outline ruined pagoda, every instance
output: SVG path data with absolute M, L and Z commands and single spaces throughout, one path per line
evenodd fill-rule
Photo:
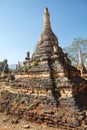
M 78 85 L 75 84 L 78 84 L 82 87 L 85 82 L 79 75 L 80 75 L 79 71 L 73 66 L 72 67 L 70 59 L 66 56 L 68 55 L 64 53 L 62 49 L 59 45 L 58 39 L 54 33 L 53 32 L 51 26 L 50 19 L 50 15 L 48 11 L 48 8 L 45 8 L 44 13 L 44 17 L 43 30 L 40 36 L 36 47 L 33 55 L 31 59 L 31 62 L 35 61 L 39 63 L 37 64 L 39 65 L 31 67 L 30 72 L 30 79 L 35 78 L 35 80 L 37 80 L 41 81 L 39 85 L 39 82 L 37 82 L 37 87 L 40 87 L 41 85 L 41 89 L 50 89 L 48 88 L 52 89 L 55 88 L 61 91 L 62 93 L 63 88 L 68 89 L 68 87 L 70 91 L 70 88 L 74 89 L 74 87 Z M 52 90 L 55 91 L 55 90 L 56 89 Z M 44 85 L 43 83 L 44 80 Z M 78 82 L 79 80 L 79 84 Z
M 71 65 L 71 61 L 63 51 L 59 44 L 57 36 L 53 33 L 51 26 L 50 19 L 50 15 L 48 11 L 48 8 L 45 8 L 44 13 L 44 18 L 43 29 L 38 41 L 37 45 L 31 59 L 29 59 L 29 65 L 31 66 L 29 70 L 29 77 L 24 79 L 23 77 L 22 81 L 18 80 L 18 86 L 16 83 L 16 90 L 18 87 L 23 89 L 24 91 L 27 90 L 27 93 L 25 97 L 28 97 L 28 109 L 24 109 L 23 112 L 20 112 L 21 106 L 19 109 L 18 107 L 19 115 L 22 113 L 21 116 L 25 117 L 28 120 L 37 122 L 42 123 L 44 122 L 51 125 L 59 128 L 62 130 L 66 129 L 71 130 L 76 129 L 81 130 L 85 129 L 81 126 L 87 122 L 86 115 L 84 111 L 87 107 L 87 106 L 84 105 L 87 104 L 87 100 L 86 102 L 87 96 L 87 81 L 81 77 L 79 72 L 75 67 Z M 22 96 L 24 96 L 23 93 Z
M 79 48 L 78 53 L 78 62 L 77 69 L 80 70 L 81 77 L 82 76 L 85 74 L 87 74 L 87 71 L 83 63 L 81 51 Z
M 37 45 L 30 61 L 31 63 L 35 61 L 38 63 L 36 66 L 32 66 L 29 72 L 30 76 L 29 83 L 30 83 L 32 87 L 30 87 L 31 92 L 37 95 L 40 102 L 38 109 L 39 110 L 37 113 L 39 120 L 41 119 L 44 123 L 45 120 L 48 124 L 51 123 L 57 124 L 59 126 L 64 126 L 76 128 L 78 127 L 78 129 L 81 125 L 82 120 L 85 119 L 85 114 L 83 114 L 83 110 L 79 108 L 79 103 L 81 106 L 81 100 L 78 100 L 77 97 L 85 94 L 83 94 L 84 89 L 86 91 L 87 85 L 87 81 L 80 77 L 80 73 L 79 72 L 75 67 L 71 65 L 71 61 L 70 60 L 59 45 L 58 39 L 56 35 L 53 32 L 51 26 L 50 19 L 50 15 L 48 11 L 48 8 L 45 8 L 44 13 L 44 17 L 43 21 L 44 21 L 43 25 L 43 29 L 38 41 Z M 39 115 L 39 111 L 41 112 Z M 43 118 L 43 119 L 40 118 L 44 117 Z

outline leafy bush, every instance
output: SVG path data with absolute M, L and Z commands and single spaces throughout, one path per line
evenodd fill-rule
M 29 69 L 29 66 L 26 66 L 26 64 L 23 68 L 23 69 L 26 73 Z
M 38 64 L 38 62 L 37 61 L 33 61 L 31 64 L 31 66 L 37 66 Z

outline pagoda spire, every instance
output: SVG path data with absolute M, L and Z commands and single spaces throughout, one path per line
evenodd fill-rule
M 77 69 L 80 70 L 81 75 L 84 75 L 82 74 L 87 73 L 87 71 L 83 63 L 81 51 L 79 48 L 78 53 L 78 64 Z
M 43 31 L 48 31 L 46 32 L 51 31 L 52 31 L 51 26 L 50 19 L 50 15 L 48 9 L 49 8 L 45 8 L 44 10 L 44 14 L 43 21 L 44 22 L 43 25 Z
M 82 66 L 83 63 L 82 58 L 81 50 L 79 48 L 78 53 L 78 65 L 81 66 Z

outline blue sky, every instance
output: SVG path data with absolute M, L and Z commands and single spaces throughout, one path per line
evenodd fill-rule
M 31 56 L 32 55 L 37 44 L 38 39 L 42 31 L 43 23 L 43 16 L 44 8 L 47 7 L 48 7 L 50 14 L 51 23 L 53 32 L 55 33 L 59 40 L 59 46 L 63 47 L 62 48 L 67 46 L 72 43 L 73 39 L 79 37 L 83 38 L 87 38 L 87 0 L 0 0 L 0 61 L 6 58 L 7 60 L 8 58 L 8 63 L 11 64 L 17 63 L 19 61 L 24 61 L 26 54 L 27 51 L 30 51 Z

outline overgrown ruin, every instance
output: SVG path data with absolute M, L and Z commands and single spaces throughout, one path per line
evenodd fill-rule
M 5 92 L 2 92 L 1 94 L 4 101 L 0 103 L 0 111 L 2 111 L 6 109 L 7 114 L 18 116 L 19 118 L 23 118 L 31 121 L 41 123 L 45 123 L 54 127 L 58 127 L 62 130 L 64 129 L 73 130 L 79 129 L 77 130 L 83 130 L 86 128 L 87 120 L 86 112 L 87 108 L 87 82 L 84 78 L 80 77 L 80 73 L 75 67 L 71 65 L 71 62 L 67 56 L 59 45 L 58 39 L 52 30 L 50 20 L 50 15 L 48 11 L 48 8 L 45 8 L 44 13 L 44 19 L 43 30 L 40 36 L 36 47 L 31 59 L 27 58 L 30 66 L 29 73 L 28 77 L 15 79 L 16 80 L 6 85 L 10 85 L 10 90 L 5 96 Z M 14 102 L 17 103 L 15 107 Z

